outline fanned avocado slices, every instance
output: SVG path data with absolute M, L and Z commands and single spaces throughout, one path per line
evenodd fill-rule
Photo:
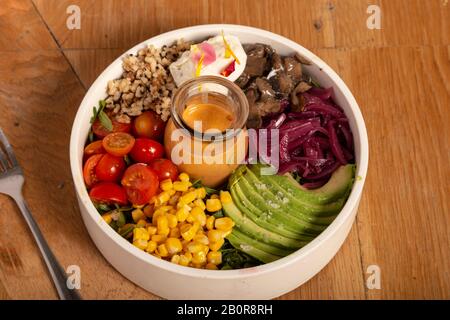
M 229 188 L 233 202 L 223 204 L 224 213 L 235 221 L 236 226 L 231 234 L 227 238 L 234 247 L 265 263 L 270 262 L 285 256 L 302 247 L 311 241 L 331 223 L 344 205 L 351 190 L 354 179 L 355 165 L 349 164 L 337 169 L 326 184 L 320 188 L 313 190 L 304 189 L 291 175 L 260 175 L 263 165 L 241 166 L 234 172 L 229 181 Z

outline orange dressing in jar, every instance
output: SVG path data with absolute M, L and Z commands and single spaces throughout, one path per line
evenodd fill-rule
M 166 154 L 178 167 L 179 171 L 188 173 L 192 180 L 200 180 L 206 186 L 214 188 L 226 183 L 228 177 L 246 158 L 248 144 L 245 126 L 248 114 L 248 102 L 241 89 L 231 82 L 223 78 L 211 76 L 202 76 L 189 81 L 182 85 L 174 96 L 171 111 L 171 117 L 168 121 L 165 129 L 164 142 Z

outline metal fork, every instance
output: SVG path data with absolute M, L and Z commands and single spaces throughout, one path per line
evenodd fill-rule
M 22 188 L 24 181 L 24 176 L 21 168 L 13 152 L 12 148 L 0 127 L 0 193 L 6 194 L 15 200 L 27 223 L 31 231 L 40 250 L 52 278 L 60 299 L 65 300 L 77 300 L 81 299 L 76 290 L 69 289 L 67 286 L 67 279 L 66 274 L 58 262 L 48 245 L 33 217 L 22 195 Z

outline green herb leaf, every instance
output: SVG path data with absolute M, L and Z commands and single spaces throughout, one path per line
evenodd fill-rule
M 214 213 L 213 215 L 216 219 L 219 218 L 225 217 L 224 216 L 222 209 L 220 209 L 220 210 Z
M 125 155 L 124 158 L 124 160 L 127 166 L 129 166 L 131 164 L 131 160 L 129 156 L 127 155 Z
M 113 129 L 112 121 L 109 118 L 106 113 L 102 110 L 101 110 L 98 115 L 99 120 L 103 127 L 107 130 L 111 132 Z
M 98 212 L 102 213 L 106 212 L 111 211 L 111 208 L 107 205 L 103 203 L 94 203 L 95 206 Z
M 93 124 L 97 117 L 98 113 L 98 112 L 95 106 L 93 108 L 93 115 L 90 120 L 90 123 Z
M 90 129 L 88 137 L 90 143 L 91 141 L 91 144 L 94 140 L 94 135 L 92 129 Z

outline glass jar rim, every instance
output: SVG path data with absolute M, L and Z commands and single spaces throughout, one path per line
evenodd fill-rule
M 247 98 L 241 88 L 231 81 L 219 76 L 209 76 L 200 76 L 186 81 L 176 90 L 172 99 L 172 102 L 170 110 L 172 119 L 177 128 L 187 130 L 194 138 L 203 137 L 202 140 L 213 141 L 217 141 L 226 140 L 235 137 L 245 127 L 249 113 L 249 106 Z M 224 132 L 218 133 L 209 133 L 199 132 L 186 125 L 177 111 L 177 106 L 180 102 L 180 99 L 193 87 L 206 84 L 208 83 L 217 84 L 222 86 L 231 91 L 235 94 L 242 109 L 242 114 L 236 122 L 233 128 L 228 129 Z

